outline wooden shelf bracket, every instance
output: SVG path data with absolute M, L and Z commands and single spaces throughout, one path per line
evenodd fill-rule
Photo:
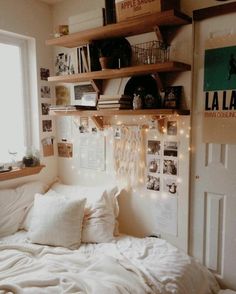
M 104 119 L 104 117 L 102 116 L 91 116 L 91 118 L 94 123 L 98 129 L 102 130 L 104 127 L 103 123 Z

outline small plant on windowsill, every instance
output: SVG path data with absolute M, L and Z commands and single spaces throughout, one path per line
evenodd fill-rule
M 25 167 L 34 167 L 40 165 L 40 161 L 38 151 L 35 151 L 29 150 L 25 153 L 27 154 L 23 157 L 22 162 L 23 163 Z

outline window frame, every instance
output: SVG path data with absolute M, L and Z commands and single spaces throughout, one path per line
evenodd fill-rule
M 33 146 L 33 134 L 32 113 L 31 115 L 32 107 L 32 102 L 30 96 L 31 91 L 30 84 L 30 65 L 31 63 L 29 51 L 30 44 L 30 40 L 24 36 L 0 30 L 0 43 L 9 45 L 18 46 L 20 53 L 20 61 L 22 81 L 21 80 L 22 86 L 22 99 L 23 99 L 22 103 L 23 107 L 22 111 L 24 134 L 24 143 L 27 150 Z

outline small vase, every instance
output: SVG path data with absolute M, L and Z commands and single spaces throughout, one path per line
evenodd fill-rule
M 99 60 L 101 67 L 102 71 L 103 70 L 110 68 L 110 57 L 100 57 Z

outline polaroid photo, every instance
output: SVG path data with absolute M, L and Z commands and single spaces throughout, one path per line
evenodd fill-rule
M 174 136 L 178 135 L 177 134 L 177 121 L 167 121 L 167 135 Z
M 47 81 L 49 76 L 50 76 L 50 70 L 46 68 L 40 68 L 40 76 L 41 80 L 43 80 Z
M 164 144 L 164 156 L 170 156 L 177 157 L 178 155 L 178 142 L 172 141 L 165 141 Z
M 48 86 L 41 86 L 41 98 L 51 98 L 51 88 Z
M 51 132 L 52 130 L 52 120 L 43 120 L 42 123 L 43 132 Z
M 163 191 L 174 196 L 177 196 L 178 191 L 178 187 L 177 178 L 175 177 L 164 177 L 163 182 Z
M 153 173 L 160 173 L 160 159 L 155 157 L 151 155 L 150 157 L 150 154 L 147 158 L 147 166 L 148 172 Z
M 160 191 L 160 177 L 158 177 L 148 174 L 147 177 L 146 184 L 146 188 L 149 190 Z
M 153 140 L 148 140 L 147 150 L 147 154 L 160 156 L 161 154 L 161 141 Z
M 164 159 L 163 162 L 163 174 L 168 175 L 176 175 L 174 176 L 178 175 L 178 163 L 177 159 Z
M 48 115 L 49 113 L 49 107 L 52 105 L 48 103 L 41 103 L 41 107 L 42 115 Z

